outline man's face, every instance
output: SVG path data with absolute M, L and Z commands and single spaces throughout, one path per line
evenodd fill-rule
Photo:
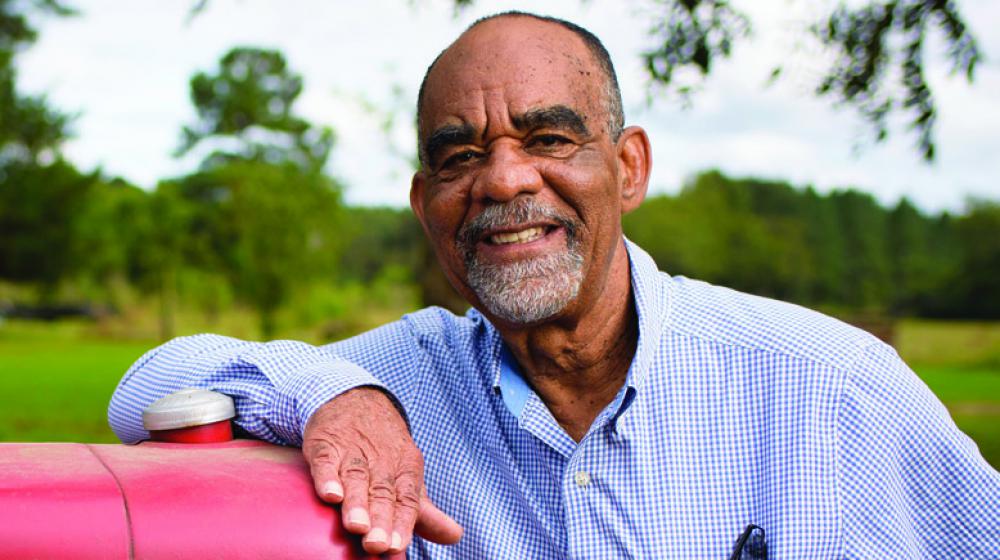
M 425 165 L 414 177 L 410 203 L 429 236 L 449 280 L 469 302 L 492 317 L 518 326 L 544 321 L 592 304 L 607 279 L 612 256 L 621 239 L 622 185 L 617 149 L 608 135 L 608 118 L 603 75 L 582 40 L 558 25 L 523 17 L 507 17 L 485 22 L 465 35 L 442 56 L 427 79 L 421 123 L 421 147 L 426 155 Z

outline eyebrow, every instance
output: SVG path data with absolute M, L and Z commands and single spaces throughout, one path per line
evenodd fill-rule
M 427 156 L 428 160 L 432 164 L 436 161 L 438 152 L 444 147 L 453 145 L 470 144 L 475 140 L 475 131 L 471 125 L 466 123 L 461 125 L 446 125 L 439 128 L 432 132 L 424 144 L 424 152 Z
M 564 105 L 555 105 L 553 106 L 530 110 L 522 115 L 512 116 L 512 122 L 518 130 L 532 130 L 540 128 L 551 128 L 568 130 L 583 136 L 589 136 L 590 134 L 583 117 L 576 111 Z

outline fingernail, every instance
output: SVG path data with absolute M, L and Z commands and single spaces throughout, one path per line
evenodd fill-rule
M 391 543 L 390 548 L 395 551 L 400 551 L 402 543 L 401 542 L 401 537 L 399 533 L 394 531 L 391 536 Z
M 368 514 L 363 508 L 354 508 L 348 512 L 347 518 L 347 522 L 354 525 L 368 527 L 370 523 Z M 384 531 L 383 532 L 383 541 L 385 540 Z
M 375 544 L 386 544 L 387 540 L 387 535 L 384 529 L 378 528 L 373 529 L 365 536 L 364 541 L 368 543 Z
M 340 483 L 333 481 L 329 481 L 324 483 L 322 487 L 322 491 L 323 495 L 331 495 L 339 499 L 343 499 L 343 489 Z

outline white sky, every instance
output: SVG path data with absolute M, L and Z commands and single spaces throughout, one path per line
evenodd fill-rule
M 292 1 L 212 0 L 205 11 L 189 22 L 188 13 L 195 0 L 70 0 L 82 13 L 77 17 L 39 20 L 40 40 L 18 59 L 20 89 L 31 93 L 46 92 L 55 108 L 80 114 L 63 153 L 84 169 L 98 167 L 150 189 L 159 179 L 188 173 L 197 166 L 198 154 L 177 161 L 170 156 L 179 143 L 181 126 L 195 119 L 188 97 L 188 80 L 198 70 L 212 70 L 229 47 L 247 45 L 280 49 L 306 84 L 295 110 L 314 123 L 334 126 L 339 138 L 327 170 L 346 185 L 346 199 L 352 203 L 406 205 L 410 172 L 406 158 L 413 152 L 412 107 L 419 82 L 428 63 L 476 17 L 508 9 L 538 10 L 539 3 L 478 0 L 472 8 L 455 14 L 451 0 Z M 810 183 L 822 191 L 848 186 L 870 191 L 886 205 L 905 195 L 927 211 L 961 210 L 968 196 L 1000 199 L 1000 36 L 993 30 L 1000 22 L 1000 3 L 990 0 L 962 0 L 960 7 L 986 56 L 971 87 L 959 76 L 950 76 L 939 56 L 942 41 L 933 41 L 927 53 L 929 75 L 938 103 L 938 161 L 930 166 L 921 161 L 903 124 L 894 128 L 888 143 L 871 146 L 869 130 L 851 109 L 837 110 L 810 95 L 823 58 L 801 30 L 831 3 L 812 0 L 734 1 L 754 21 L 754 39 L 738 44 L 732 60 L 719 62 L 688 110 L 653 90 L 652 104 L 639 53 L 653 45 L 646 33 L 655 9 L 649 0 L 558 0 L 544 3 L 546 13 L 571 20 L 593 31 L 605 42 L 620 75 L 628 123 L 643 125 L 650 133 L 654 154 L 652 192 L 676 192 L 685 178 L 713 166 L 729 174 L 785 179 L 801 187 Z M 398 123 L 388 137 L 379 130 L 380 117 L 364 107 L 363 98 L 382 113 L 397 108 Z M 794 53 L 783 80 L 765 88 L 770 69 L 789 53 Z

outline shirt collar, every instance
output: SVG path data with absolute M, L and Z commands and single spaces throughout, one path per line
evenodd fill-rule
M 499 389 L 505 405 L 512 415 L 519 418 L 532 392 L 531 388 L 520 372 L 517 363 L 509 349 L 501 341 L 500 360 L 500 367 L 495 387 Z
M 667 291 L 671 283 L 664 281 L 669 277 L 659 270 L 652 257 L 626 238 L 625 243 L 629 254 L 631 280 L 639 330 L 636 352 L 627 375 L 626 386 L 639 390 L 647 377 L 651 365 L 659 347 L 662 335 L 669 322 L 670 308 L 670 299 Z
M 659 339 L 667 320 L 669 302 L 660 276 L 665 274 L 659 271 L 656 264 L 650 256 L 629 240 L 625 239 L 630 265 L 630 275 L 639 328 L 639 335 L 635 354 L 626 377 L 625 390 L 613 404 L 617 407 L 615 417 L 620 416 L 632 401 L 644 382 L 656 351 Z M 520 416 L 533 391 L 520 372 L 516 361 L 500 337 L 498 331 L 490 325 L 495 335 L 497 360 L 493 378 L 493 389 L 500 394 L 507 409 L 516 417 Z

